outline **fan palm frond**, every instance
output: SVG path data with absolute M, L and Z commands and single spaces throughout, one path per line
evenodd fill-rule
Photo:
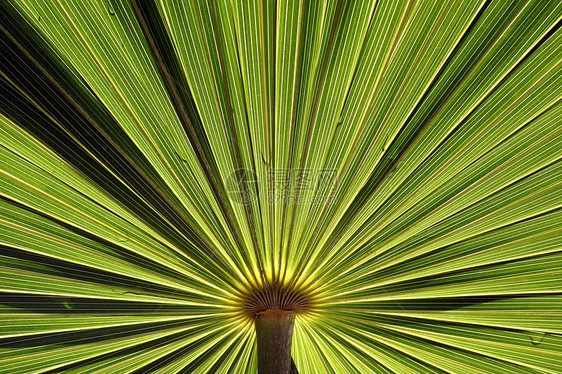
M 562 3 L 551 1 L 446 0 L 356 1 L 9 0 L 1 2 L 0 215 L 0 373 L 227 373 L 254 373 L 270 352 L 286 353 L 280 372 L 329 373 L 561 373 L 562 361 L 562 90 Z

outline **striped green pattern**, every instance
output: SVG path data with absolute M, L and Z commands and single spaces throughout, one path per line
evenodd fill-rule
M 546 0 L 7 0 L 0 2 L 0 86 L 0 373 L 256 373 L 257 359 L 253 321 L 248 311 L 278 299 L 300 311 L 295 321 L 292 356 L 299 373 L 562 373 L 562 2 Z

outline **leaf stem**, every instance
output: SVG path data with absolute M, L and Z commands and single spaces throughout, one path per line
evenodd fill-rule
M 295 319 L 295 312 L 291 310 L 273 309 L 269 309 L 256 315 L 255 324 L 257 340 L 258 360 L 258 374 L 291 374 L 291 349 L 293 328 Z

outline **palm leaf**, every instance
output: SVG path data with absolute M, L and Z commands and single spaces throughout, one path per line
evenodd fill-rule
M 562 91 L 562 4 L 552 1 L 262 1 L 12 0 L 0 3 L 1 14 L 0 207 L 0 373 L 89 373 L 256 372 L 260 356 L 253 323 L 266 309 L 279 308 L 296 313 L 292 341 L 292 373 L 559 373 L 562 360 L 562 187 Z

